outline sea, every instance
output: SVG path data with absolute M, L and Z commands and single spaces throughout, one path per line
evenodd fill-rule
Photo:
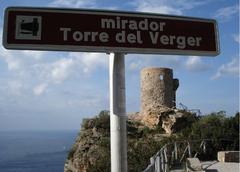
M 0 172 L 63 172 L 64 167 L 64 163 L 67 157 L 69 151 L 77 136 L 78 131 L 0 131 Z

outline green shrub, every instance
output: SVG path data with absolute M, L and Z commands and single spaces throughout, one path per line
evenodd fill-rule
M 95 127 L 98 129 L 110 130 L 110 119 L 109 112 L 107 111 L 101 111 L 97 117 L 95 119 Z
M 239 150 L 239 113 L 234 117 L 225 117 L 227 116 L 225 112 L 223 111 L 219 111 L 221 112 L 214 113 L 208 114 L 210 115 L 203 116 L 198 120 L 189 128 L 184 129 L 180 134 L 182 140 L 193 140 L 210 139 L 207 143 L 208 154 L 206 156 L 202 156 L 203 159 L 216 159 L 217 153 L 218 151 L 223 150 Z
M 96 151 L 99 157 L 94 164 L 90 164 L 88 170 L 88 172 L 109 172 L 111 171 L 110 156 L 110 138 L 108 137 L 102 137 L 96 144 L 98 145 L 98 149 Z

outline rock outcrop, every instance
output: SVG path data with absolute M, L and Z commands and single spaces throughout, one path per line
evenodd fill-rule
M 177 109 L 173 109 L 171 110 L 165 111 L 158 117 L 160 118 L 159 120 L 161 124 L 161 126 L 165 131 L 168 134 L 172 134 L 183 129 L 184 128 L 191 125 L 192 122 L 196 121 L 196 119 L 195 114 L 182 110 Z
M 128 140 L 128 155 L 130 165 L 129 169 L 134 166 L 131 171 L 141 171 L 142 168 L 139 164 L 139 170 L 136 170 L 135 164 L 131 164 L 131 161 L 139 161 L 139 158 L 147 162 L 141 163 L 145 165 L 148 163 L 149 159 L 154 153 L 160 149 L 162 145 L 158 144 L 164 139 L 170 136 L 173 132 L 178 131 L 183 127 L 189 126 L 189 119 L 194 119 L 193 114 L 183 111 L 170 108 L 160 112 L 162 114 L 157 114 L 145 116 L 138 113 L 130 114 L 127 122 Z M 77 138 L 69 153 L 68 158 L 65 163 L 64 172 L 87 172 L 110 171 L 110 119 L 108 111 L 102 111 L 97 117 L 90 119 L 84 119 L 81 128 L 80 133 Z M 150 154 L 148 156 L 144 154 Z
M 184 110 L 168 108 L 162 108 L 157 111 L 153 112 L 151 112 L 147 115 L 146 115 L 139 113 L 131 114 L 129 117 L 130 120 L 137 121 L 141 123 L 145 126 L 151 129 L 153 129 L 157 127 L 161 127 L 165 132 L 167 134 L 172 134 L 179 130 L 183 129 L 184 128 L 189 125 L 189 124 L 195 120 L 195 114 Z

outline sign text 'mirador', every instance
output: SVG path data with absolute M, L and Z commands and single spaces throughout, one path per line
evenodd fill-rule
M 106 19 L 106 18 L 101 19 L 101 28 L 106 29 L 126 29 L 133 30 L 154 31 L 163 31 L 166 24 L 165 22 L 159 22 L 151 21 L 150 23 L 148 19 L 144 19 L 139 21 L 133 20 L 122 19 L 118 16 L 114 19 L 110 18 Z

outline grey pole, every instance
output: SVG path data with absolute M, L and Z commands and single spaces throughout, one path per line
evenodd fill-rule
M 127 172 L 127 143 L 126 122 L 127 118 L 126 111 L 125 88 L 125 67 L 124 54 L 122 53 L 110 53 L 109 67 L 110 73 L 109 72 L 110 84 L 110 126 L 111 148 L 111 172 Z

